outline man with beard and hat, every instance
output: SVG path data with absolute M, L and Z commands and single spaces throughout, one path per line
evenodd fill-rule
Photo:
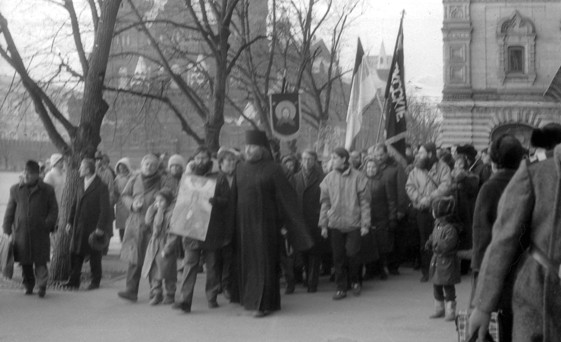
M 145 218 L 148 207 L 154 202 L 157 193 L 162 187 L 163 182 L 161 176 L 158 172 L 159 160 L 154 154 L 148 154 L 142 158 L 141 164 L 140 173 L 134 175 L 126 185 L 121 198 L 123 203 L 130 211 L 130 215 L 127 222 L 121 249 L 121 258 L 129 263 L 127 271 L 126 289 L 118 293 L 119 297 L 131 301 L 136 302 L 137 298 L 142 269 L 147 248 L 151 235 L 151 228 L 145 224 Z
M 408 196 L 413 206 L 416 210 L 416 221 L 420 237 L 422 282 L 428 282 L 428 277 L 429 265 L 431 258 L 431 252 L 423 249 L 432 232 L 434 221 L 431 211 L 432 202 L 435 198 L 449 194 L 451 185 L 451 169 L 442 161 L 437 159 L 436 154 L 436 147 L 434 143 L 426 143 L 420 147 L 417 155 L 418 159 L 416 164 L 409 174 L 405 187 Z
M 235 173 L 237 195 L 236 226 L 236 250 L 240 302 L 246 309 L 255 311 L 254 317 L 263 317 L 273 311 L 280 309 L 280 286 L 277 272 L 278 268 L 282 241 L 280 230 L 283 225 L 287 230 L 287 235 L 294 250 L 301 251 L 311 248 L 313 244 L 312 239 L 303 220 L 301 213 L 297 206 L 296 194 L 289 182 L 281 166 L 273 161 L 268 146 L 268 139 L 263 131 L 254 130 L 246 132 L 246 161 L 239 164 Z
M 226 225 L 223 209 L 227 204 L 230 190 L 228 182 L 221 178 L 217 183 L 214 195 L 209 201 L 212 205 L 207 233 L 204 241 L 172 234 L 164 246 L 164 255 L 171 255 L 178 244 L 182 244 L 184 252 L 184 265 L 179 288 L 179 300 L 173 305 L 173 309 L 179 309 L 187 313 L 191 311 L 192 300 L 200 261 L 204 254 L 207 271 L 205 290 L 209 308 L 218 308 L 217 298 L 220 288 L 220 275 L 218 271 L 218 253 L 220 248 L 227 244 L 231 236 L 225 229 Z M 212 173 L 213 161 L 212 163 L 210 150 L 201 145 L 195 152 L 193 160 L 187 166 L 186 175 L 190 174 L 198 176 L 216 178 L 216 174 Z
M 58 208 L 54 190 L 50 185 L 46 184 L 39 178 L 40 168 L 36 161 L 30 160 L 26 163 L 21 182 L 11 187 L 10 194 L 4 217 L 3 228 L 4 234 L 8 235 L 13 243 L 14 260 L 22 265 L 23 284 L 26 290 L 26 295 L 31 295 L 37 281 L 39 298 L 45 296 L 48 277 L 47 263 L 50 259 L 50 239 L 49 234 L 54 231 L 58 213 Z

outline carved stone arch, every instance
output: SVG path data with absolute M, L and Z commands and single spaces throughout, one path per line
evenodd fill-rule
M 511 16 L 500 19 L 497 25 L 497 40 L 499 51 L 499 63 L 498 78 L 503 83 L 507 82 L 525 83 L 529 85 L 533 84 L 536 78 L 535 51 L 536 35 L 535 26 L 531 19 L 525 17 L 516 9 Z M 510 73 L 508 62 L 509 55 L 508 51 L 510 47 L 519 47 L 523 48 L 523 72 L 519 73 Z
M 507 133 L 515 135 L 521 142 L 524 146 L 529 147 L 530 138 L 532 129 L 540 126 L 542 121 L 538 111 L 534 109 L 521 107 L 522 108 L 508 107 L 506 108 L 502 108 L 494 112 L 492 115 L 488 125 L 489 139 L 491 141 L 495 138 L 503 134 Z

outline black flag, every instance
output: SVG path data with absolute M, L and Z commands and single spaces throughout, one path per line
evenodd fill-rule
M 407 109 L 407 102 L 404 79 L 404 62 L 403 39 L 403 14 L 402 16 L 399 29 L 389 74 L 389 78 L 386 86 L 385 99 L 386 135 L 386 144 L 396 158 L 402 157 L 405 161 L 405 156 L 406 120 L 405 116 Z

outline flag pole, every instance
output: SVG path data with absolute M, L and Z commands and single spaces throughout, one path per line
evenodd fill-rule
M 381 112 L 380 117 L 378 130 L 376 139 L 376 143 L 377 145 L 380 139 L 380 136 L 382 128 L 383 121 L 385 116 L 385 111 L 387 104 L 387 99 L 384 100 L 384 103 L 382 107 L 380 101 L 378 93 L 376 96 L 378 97 L 378 103 L 380 104 L 381 108 Z

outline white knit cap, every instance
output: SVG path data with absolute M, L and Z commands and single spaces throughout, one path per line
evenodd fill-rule
M 168 169 L 171 168 L 172 165 L 178 165 L 182 167 L 182 169 L 185 169 L 186 164 L 186 160 L 180 155 L 179 154 L 175 154 L 171 156 L 168 161 Z

